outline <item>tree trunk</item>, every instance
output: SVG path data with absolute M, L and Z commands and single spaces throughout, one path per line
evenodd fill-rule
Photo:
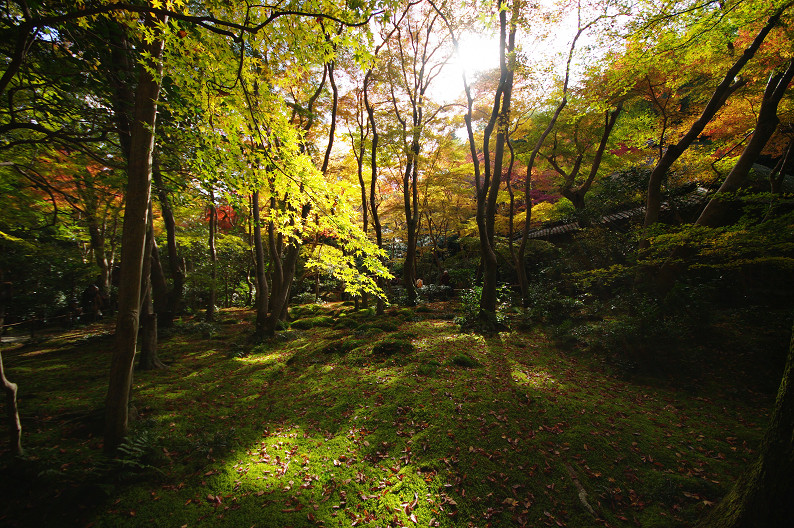
M 146 233 L 156 118 L 162 68 L 161 60 L 164 41 L 158 38 L 149 43 L 141 43 L 141 51 L 150 54 L 154 69 L 154 75 L 141 67 L 136 95 L 135 118 L 131 131 L 131 144 L 127 170 L 128 176 L 122 242 L 122 256 L 119 293 L 119 309 L 116 322 L 115 347 L 111 361 L 109 387 L 106 402 L 104 441 L 104 450 L 112 454 L 121 443 L 128 430 L 130 392 L 139 321 L 141 280 Z M 148 17 L 146 21 L 147 27 L 157 31 L 157 25 L 167 22 L 167 16 Z
M 771 420 L 761 445 L 759 458 L 738 480 L 721 502 L 703 521 L 698 524 L 698 528 L 758 528 L 794 526 L 794 509 L 790 506 L 794 487 L 794 328 L 787 360 Z
M 157 354 L 158 331 L 157 320 L 157 314 L 153 309 L 153 300 L 154 282 L 151 277 L 154 272 L 153 262 L 154 264 L 153 252 L 155 247 L 152 220 L 152 211 L 150 202 L 148 227 L 146 237 L 142 275 L 142 285 L 143 293 L 141 303 L 141 351 L 139 361 L 139 369 L 146 370 L 165 368 L 165 366 L 160 360 Z
M 205 318 L 206 321 L 214 321 L 215 317 L 215 310 L 217 299 L 217 263 L 218 259 L 216 245 L 217 213 L 217 209 L 215 203 L 214 189 L 210 188 L 210 195 L 209 224 L 208 247 L 211 268 L 210 277 L 210 286 L 206 309 Z
M 168 192 L 164 185 L 162 175 L 159 169 L 159 164 L 155 157 L 152 175 L 156 190 L 167 238 L 167 245 L 168 265 L 173 284 L 168 296 L 168 306 L 163 315 L 158 312 L 158 317 L 162 327 L 173 325 L 173 319 L 177 314 L 181 313 L 185 278 L 184 262 L 179 256 L 176 241 L 176 225 L 172 207 L 168 198 Z
M 478 178 L 476 223 L 478 227 L 481 253 L 483 286 L 480 301 L 478 319 L 484 330 L 496 329 L 498 263 L 494 246 L 494 231 L 497 197 L 501 182 L 505 149 L 508 137 L 509 116 L 514 75 L 515 61 L 513 54 L 518 17 L 520 10 L 520 0 L 514 0 L 509 24 L 507 18 L 507 10 L 503 8 L 504 0 L 498 0 L 500 25 L 500 77 L 490 118 L 483 135 L 484 177 L 480 187 Z M 466 89 L 469 100 L 469 113 L 466 118 L 471 150 L 475 156 L 471 126 L 471 98 Z M 493 167 L 490 161 L 490 137 L 496 127 Z
M 9 428 L 9 438 L 11 451 L 16 456 L 22 456 L 24 454 L 21 443 L 21 434 L 22 430 L 21 423 L 18 412 L 17 399 L 17 392 L 18 388 L 17 384 L 10 382 L 5 375 L 2 354 L 0 350 L 0 384 L 1 382 L 6 396 L 6 406 L 7 420 Z M 2 326 L 0 323 L 0 330 Z
M 364 80 L 364 98 L 365 106 L 372 133 L 370 175 L 370 189 L 369 204 L 372 220 L 373 228 L 375 232 L 377 245 L 379 249 L 383 249 L 382 230 L 376 199 L 377 177 L 377 153 L 379 140 L 374 113 L 374 108 L 368 98 L 368 89 L 371 76 L 372 70 L 368 70 Z M 377 303 L 376 314 L 382 316 L 385 312 L 385 300 L 379 296 Z M 386 281 L 378 277 L 378 286 L 385 291 Z
M 169 312 L 170 308 L 169 297 L 169 290 L 161 262 L 159 249 L 157 245 L 156 240 L 152 237 L 151 267 L 150 279 L 151 283 L 154 311 L 157 315 L 158 321 L 163 323 L 159 326 L 168 327 L 172 323 L 174 314 Z
M 675 144 L 668 147 L 654 168 L 649 179 L 646 202 L 646 212 L 644 222 L 646 228 L 657 222 L 661 205 L 661 186 L 667 173 L 674 163 L 689 147 L 697 138 L 731 94 L 745 83 L 736 77 L 746 63 L 751 59 L 773 27 L 778 23 L 781 14 L 787 5 L 770 18 L 765 26 L 760 30 L 755 39 L 728 71 L 721 82 L 715 90 L 699 118 L 692 125 L 685 135 Z M 646 249 L 649 245 L 648 238 L 643 238 L 640 247 Z
M 12 453 L 16 456 L 22 456 L 24 454 L 21 443 L 21 433 L 22 429 L 18 411 L 17 400 L 17 394 L 18 386 L 7 379 L 5 373 L 1 347 L 0 350 L 0 382 L 6 395 L 6 404 L 7 422 L 9 426 L 9 440 Z M 2 275 L 0 275 L 0 335 L 2 335 L 4 324 L 5 307 L 7 301 L 10 297 L 10 284 L 2 282 Z
M 761 152 L 776 130 L 780 120 L 777 114 L 778 106 L 789 84 L 794 76 L 794 60 L 792 60 L 785 71 L 771 76 L 764 92 L 754 132 L 750 140 L 732 169 L 719 189 L 716 196 L 710 200 L 696 222 L 696 225 L 715 227 L 725 225 L 727 215 L 736 208 L 730 203 L 720 198 L 720 194 L 736 192 L 743 183 Z

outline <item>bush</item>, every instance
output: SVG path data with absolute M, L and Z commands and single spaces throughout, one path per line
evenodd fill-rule
M 375 344 L 372 351 L 375 355 L 391 356 L 396 354 L 405 355 L 410 354 L 414 349 L 413 343 L 405 339 L 395 338 L 391 337 L 383 340 Z
M 558 324 L 571 318 L 581 311 L 584 306 L 582 300 L 568 296 L 562 293 L 555 287 L 550 287 L 539 284 L 534 284 L 529 286 L 529 296 L 530 306 L 525 313 L 528 322 L 544 322 L 552 324 Z
M 307 304 L 311 304 L 316 302 L 317 298 L 313 292 L 306 292 L 297 294 L 292 297 L 292 302 L 299 305 Z
M 453 320 L 464 329 L 471 329 L 487 331 L 487 328 L 480 328 L 479 311 L 480 300 L 482 293 L 482 286 L 475 286 L 471 288 L 463 290 L 461 294 L 461 315 Z M 505 312 L 510 308 L 512 293 L 507 285 L 502 285 L 497 288 L 497 312 L 494 314 L 496 326 L 501 326 L 505 324 L 506 320 Z
M 328 327 L 334 325 L 334 319 L 329 316 L 316 316 L 307 318 L 299 319 L 292 323 L 292 328 L 301 329 L 308 329 L 316 327 Z

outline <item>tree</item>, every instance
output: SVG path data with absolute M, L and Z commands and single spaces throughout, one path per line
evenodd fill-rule
M 728 68 L 721 81 L 714 90 L 700 115 L 678 141 L 668 146 L 664 151 L 650 175 L 648 186 L 644 224 L 646 228 L 657 222 L 661 205 L 661 185 L 670 168 L 683 153 L 699 136 L 709 122 L 732 94 L 744 84 L 743 80 L 738 77 L 739 73 L 760 47 L 769 33 L 779 22 L 781 15 L 791 4 L 786 4 L 777 9 L 769 18 L 766 23 L 758 32 L 755 38 L 734 63 Z M 640 247 L 647 247 L 649 243 L 646 237 Z M 660 141 L 660 149 L 664 140 Z M 664 134 L 666 126 L 661 132 Z
M 388 41 L 391 48 L 389 72 L 394 114 L 398 122 L 405 160 L 402 178 L 403 206 L 405 215 L 406 237 L 406 250 L 403 268 L 403 282 L 410 306 L 416 303 L 416 284 L 417 232 L 420 220 L 418 182 L 420 171 L 420 154 L 425 129 L 436 117 L 444 106 L 439 106 L 429 111 L 428 89 L 449 58 L 436 56 L 446 50 L 445 38 L 438 38 L 434 29 L 440 15 L 432 9 L 422 9 L 416 19 L 410 15 L 420 8 L 414 7 L 397 28 L 396 39 Z M 396 91 L 397 86 L 402 93 Z M 404 111 L 403 104 L 407 107 Z
M 7 379 L 5 373 L 2 355 L 2 350 L 0 350 L 0 382 L 6 395 L 6 407 L 7 421 L 9 428 L 9 437 L 11 452 L 16 456 L 23 456 L 23 451 L 21 441 L 21 435 L 22 429 L 18 411 L 17 400 L 17 392 L 18 386 Z M 7 301 L 10 299 L 11 288 L 11 284 L 5 281 L 1 270 L 0 272 L 0 333 L 2 333 L 4 322 Z
M 119 297 L 119 308 L 116 325 L 116 347 L 112 357 L 109 385 L 106 402 L 105 419 L 104 448 L 106 452 L 113 452 L 121 443 L 127 431 L 129 418 L 128 409 L 132 379 L 132 369 L 138 333 L 141 285 L 149 203 L 155 128 L 162 72 L 161 56 L 163 52 L 166 15 L 150 16 L 145 17 L 147 34 L 140 50 L 152 61 L 141 68 L 136 92 L 135 117 L 130 130 L 130 152 L 127 171 L 128 178 L 123 228 Z
M 698 528 L 758 528 L 776 526 L 791 526 L 794 522 L 794 511 L 790 506 L 791 493 L 794 488 L 794 327 L 787 359 L 770 421 L 761 444 L 759 458 L 744 472 L 721 502 L 698 524 Z
M 723 225 L 730 207 L 720 194 L 737 192 L 749 173 L 752 166 L 776 130 L 780 121 L 778 114 L 778 106 L 784 95 L 794 75 L 794 60 L 790 60 L 785 71 L 774 72 L 770 77 L 763 95 L 758 114 L 757 122 L 751 138 L 738 160 L 719 188 L 717 196 L 710 200 L 695 224 L 713 227 Z

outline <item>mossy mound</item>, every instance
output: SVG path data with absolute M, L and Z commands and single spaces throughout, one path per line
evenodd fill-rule
M 296 329 L 308 329 L 316 327 L 330 326 L 334 324 L 334 319 L 329 316 L 315 316 L 301 319 L 294 321 L 291 326 Z
M 398 354 L 401 355 L 406 355 L 411 353 L 415 348 L 413 344 L 406 339 L 396 338 L 387 338 L 375 344 L 372 351 L 374 355 L 389 356 Z

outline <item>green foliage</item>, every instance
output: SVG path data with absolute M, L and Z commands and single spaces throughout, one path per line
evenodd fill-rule
M 556 287 L 545 287 L 541 284 L 536 283 L 529 286 L 529 306 L 524 314 L 530 321 L 545 322 L 552 324 L 558 324 L 574 316 L 581 311 L 584 306 L 582 300 L 562 294 Z
M 460 315 L 454 319 L 455 323 L 460 325 L 464 329 L 471 329 L 476 328 L 479 324 L 480 311 L 479 306 L 482 290 L 482 286 L 474 286 L 474 287 L 461 290 L 460 295 Z M 507 313 L 512 303 L 512 292 L 508 285 L 502 284 L 497 287 L 497 312 L 495 315 L 495 320 L 496 324 L 501 325 L 505 324 L 507 320 Z

